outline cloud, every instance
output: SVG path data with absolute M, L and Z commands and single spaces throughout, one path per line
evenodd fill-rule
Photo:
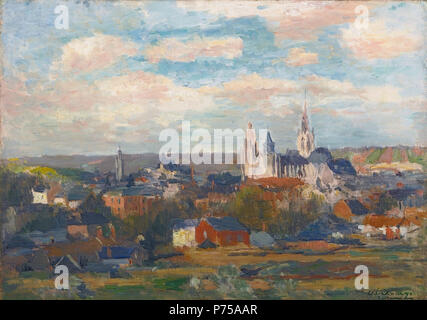
M 52 66 L 52 71 L 62 71 L 67 73 L 78 72 L 89 72 L 105 68 L 115 63 L 121 56 L 133 56 L 137 54 L 138 50 L 136 44 L 132 42 L 124 40 L 118 37 L 98 33 L 91 37 L 73 39 L 62 47 L 62 54 L 59 60 L 55 61 Z
M 291 66 L 301 66 L 309 64 L 314 64 L 318 63 L 318 54 L 316 53 L 306 52 L 304 48 L 293 48 L 289 50 L 289 53 L 287 58 L 283 60 L 285 63 Z
M 148 60 L 152 63 L 157 63 L 162 59 L 181 62 L 190 62 L 195 60 L 200 57 L 223 57 L 227 59 L 232 59 L 241 56 L 243 47 L 243 43 L 242 39 L 229 37 L 231 38 L 218 39 L 206 38 L 198 38 L 184 42 L 174 38 L 168 38 L 161 40 L 158 44 L 147 48 L 144 53 Z
M 346 29 L 341 29 L 341 43 L 343 47 L 350 49 L 353 54 L 356 58 L 369 60 L 374 59 L 388 59 L 396 57 L 406 53 L 412 52 L 421 49 L 423 43 L 419 33 L 408 30 L 387 28 L 384 21 L 379 21 L 375 22 L 371 22 L 368 28 L 359 30 L 352 25 Z
M 298 84 L 291 80 L 275 79 L 265 78 L 255 73 L 242 76 L 228 82 L 224 82 L 221 87 L 204 87 L 200 88 L 201 92 L 211 95 L 219 99 L 228 99 L 232 103 L 245 108 L 247 112 L 261 112 L 266 115 L 277 115 L 283 117 L 293 112 L 291 107 L 294 103 L 292 95 L 300 90 Z
M 311 40 L 316 39 L 319 31 L 325 27 L 354 21 L 356 17 L 355 9 L 358 5 L 362 4 L 369 8 L 377 5 L 373 2 L 353 1 L 310 1 L 306 2 L 294 1 L 242 1 L 238 0 L 234 1 L 177 1 L 177 6 L 190 11 L 202 11 L 218 17 L 224 16 L 230 19 L 245 17 L 259 16 L 267 20 L 267 26 L 275 35 L 276 42 L 286 39 L 303 40 Z
M 371 103 L 380 106 L 387 104 L 396 104 L 400 105 L 404 100 L 400 93 L 400 89 L 390 85 L 355 87 L 354 84 L 347 80 L 341 81 L 315 75 L 304 77 L 303 85 L 315 99 L 315 104 L 328 104 L 336 101 L 355 100 L 359 100 L 363 102 Z
M 198 90 L 208 96 L 212 96 L 220 100 L 226 99 L 235 105 L 245 108 L 246 112 L 260 112 L 265 115 L 273 115 L 284 117 L 292 113 L 302 105 L 304 97 L 304 90 L 307 89 L 309 96 L 309 102 L 316 112 L 322 112 L 322 105 L 326 112 L 331 112 L 335 115 L 339 114 L 350 115 L 370 111 L 385 112 L 391 109 L 401 108 L 402 103 L 411 103 L 414 107 L 421 104 L 420 100 L 413 101 L 409 99 L 404 99 L 400 94 L 400 89 L 391 85 L 357 87 L 351 82 L 347 80 L 337 80 L 315 75 L 307 76 L 298 80 L 293 80 L 263 77 L 256 73 L 245 75 L 224 83 L 218 87 L 203 87 Z M 350 107 L 346 109 L 333 110 L 326 106 L 339 102 L 345 103 L 350 102 L 356 103 L 358 107 Z M 371 110 L 374 105 L 375 110 Z
M 100 91 L 103 97 L 111 103 L 118 103 L 136 105 L 138 108 L 153 109 L 164 112 L 173 113 L 177 113 L 197 108 L 199 111 L 208 109 L 214 107 L 212 99 L 201 92 L 197 89 L 185 87 L 177 85 L 170 79 L 164 76 L 142 71 L 136 71 L 123 75 L 101 80 L 95 81 L 95 85 Z M 166 113 L 161 116 L 167 118 L 169 114 Z

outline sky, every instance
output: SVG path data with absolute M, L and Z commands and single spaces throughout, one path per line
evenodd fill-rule
M 205 128 L 213 135 L 213 129 L 245 129 L 249 120 L 256 129 L 269 129 L 279 153 L 295 147 L 306 91 L 310 124 L 314 129 L 316 145 L 329 148 L 398 145 L 426 145 L 425 49 L 424 42 L 426 5 L 420 2 L 246 1 L 27 1 L 5 0 L 3 4 L 2 33 L 3 76 L 1 80 L 1 157 L 81 154 L 90 155 L 115 153 L 119 144 L 124 153 L 158 152 L 163 143 L 158 140 L 162 130 L 171 128 L 179 131 L 183 120 L 190 121 L 192 129 Z M 69 29 L 57 29 L 54 23 L 62 13 L 54 11 L 59 4 L 68 8 Z

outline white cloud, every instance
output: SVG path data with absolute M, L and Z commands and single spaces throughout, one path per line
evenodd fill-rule
M 133 56 L 137 54 L 138 50 L 136 44 L 130 41 L 126 41 L 118 37 L 98 33 L 91 37 L 73 39 L 62 47 L 62 54 L 59 60 L 55 61 L 52 66 L 52 71 L 62 71 L 67 73 L 80 72 L 89 72 L 107 67 L 115 63 L 121 56 Z
M 157 63 L 162 59 L 183 62 L 190 62 L 195 60 L 200 57 L 222 57 L 228 59 L 232 59 L 241 56 L 243 47 L 243 41 L 239 38 L 233 38 L 228 38 L 221 39 L 205 38 L 198 38 L 183 42 L 174 38 L 168 38 L 164 39 L 157 44 L 149 47 L 144 52 L 144 53 L 148 60 L 153 63 Z

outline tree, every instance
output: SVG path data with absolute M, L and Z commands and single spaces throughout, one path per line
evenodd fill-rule
M 386 193 L 382 193 L 379 198 L 378 202 L 375 207 L 375 212 L 380 213 L 378 214 L 383 214 L 387 211 L 397 206 L 398 205 L 396 200 L 388 194 Z
M 31 190 L 34 186 L 36 181 L 36 177 L 23 173 L 15 173 L 4 166 L 0 166 L 0 209 L 4 209 L 10 206 L 26 206 L 32 204 L 32 194 Z
M 289 200 L 289 207 L 280 209 L 278 214 L 274 216 L 273 221 L 268 226 L 268 231 L 277 238 L 292 237 L 296 236 L 310 224 L 318 219 L 322 214 L 326 212 L 322 198 L 313 193 L 312 193 L 308 199 L 300 199 L 292 196 Z
M 145 241 L 149 248 L 154 249 L 156 246 L 168 244 L 172 241 L 172 224 L 175 219 L 184 219 L 192 217 L 192 212 L 189 207 L 187 202 L 178 200 L 171 200 L 167 201 L 160 201 L 153 203 L 151 210 L 141 216 L 137 215 L 131 215 L 123 219 L 123 223 L 118 231 L 121 237 L 123 237 L 133 241 L 139 234 L 143 234 L 145 238 Z
M 111 209 L 108 207 L 106 207 L 101 193 L 97 195 L 92 191 L 91 191 L 84 200 L 79 207 L 79 211 L 83 213 L 95 213 L 104 215 L 107 218 L 111 218 L 112 214 L 111 213 Z
M 238 219 L 242 223 L 251 229 L 256 230 L 262 230 L 264 225 L 268 225 L 273 222 L 274 213 L 274 209 L 271 202 L 263 199 L 263 190 L 255 185 L 250 187 L 245 187 L 237 193 L 234 201 L 232 201 L 227 211 L 229 211 L 230 215 Z

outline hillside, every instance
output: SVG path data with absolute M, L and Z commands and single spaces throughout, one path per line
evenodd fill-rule
M 346 148 L 334 150 L 332 152 L 333 156 L 347 159 L 351 161 L 353 165 L 359 173 L 366 173 L 370 171 L 381 170 L 404 171 L 427 170 L 427 148 L 422 147 L 393 146 L 395 147 L 377 147 L 355 148 Z

